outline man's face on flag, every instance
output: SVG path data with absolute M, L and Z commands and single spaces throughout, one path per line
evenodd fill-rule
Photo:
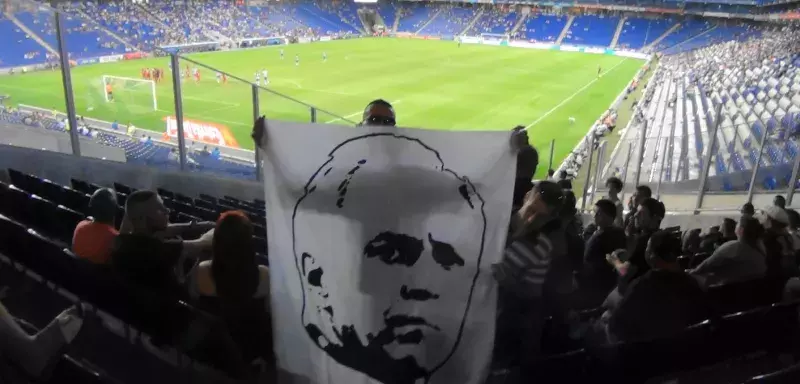
M 429 375 L 445 362 L 455 349 L 467 311 L 482 250 L 485 225 L 482 201 L 471 184 L 445 167 L 435 151 L 412 139 L 390 135 L 377 135 L 363 138 L 340 146 L 309 182 L 308 193 L 297 203 L 293 225 L 295 255 L 305 295 L 302 322 L 314 342 L 341 363 L 371 375 L 366 368 L 348 364 L 347 355 L 379 350 L 385 352 L 387 360 L 416 366 L 421 374 Z M 326 228 L 325 232 L 307 233 L 312 228 Z M 413 163 L 397 163 L 398 159 L 413 159 Z M 372 150 L 381 152 L 375 156 L 368 154 Z

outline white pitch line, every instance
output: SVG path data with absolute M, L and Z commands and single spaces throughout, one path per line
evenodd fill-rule
M 363 110 L 361 110 L 345 116 L 338 118 L 332 119 L 328 121 L 327 121 L 323 124 L 330 124 L 334 122 L 340 121 L 363 113 Z M 397 100 L 389 103 L 393 105 L 393 106 L 401 103 L 403 101 L 401 100 Z
M 597 77 L 589 82 L 574 93 L 563 100 L 558 104 L 548 111 L 547 111 L 537 119 L 525 127 L 522 131 L 525 131 L 532 127 L 548 116 L 554 112 L 559 108 L 581 93 L 595 83 L 601 77 L 611 72 L 620 65 L 627 60 L 627 58 L 622 60 L 618 63 L 608 70 L 602 73 Z

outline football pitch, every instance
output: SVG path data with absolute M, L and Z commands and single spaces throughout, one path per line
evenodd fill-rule
M 528 126 L 532 144 L 540 150 L 540 172 L 546 169 L 550 140 L 555 139 L 554 165 L 558 165 L 627 84 L 643 63 L 639 60 L 603 55 L 466 44 L 459 47 L 455 42 L 380 38 L 365 38 L 234 51 L 191 54 L 188 58 L 254 82 L 256 72 L 268 70 L 270 83 L 267 88 L 338 115 L 332 116 L 318 111 L 317 121 L 321 123 L 351 124 L 340 117 L 359 122 L 364 107 L 371 99 L 382 98 L 394 104 L 399 126 L 453 130 L 508 130 L 517 125 Z M 105 102 L 102 79 L 104 75 L 139 78 L 143 67 L 169 68 L 168 57 L 79 66 L 72 69 L 72 81 L 77 113 L 82 116 L 134 125 L 161 133 L 165 130 L 165 117 L 174 114 L 174 99 L 170 77 L 156 86 L 157 110 L 154 110 L 150 87 L 145 83 L 114 81 L 115 102 Z M 182 87 L 184 118 L 227 126 L 242 148 L 253 148 L 249 135 L 253 117 L 251 84 L 231 78 L 226 85 L 217 84 L 213 71 L 200 67 L 201 81 L 185 80 Z M 11 95 L 11 104 L 25 104 L 65 111 L 60 71 L 44 71 L 0 78 L 0 94 Z M 306 106 L 263 90 L 259 94 L 259 110 L 269 118 L 293 121 L 310 121 L 310 110 Z M 183 60 L 180 67 L 195 65 Z M 286 54 L 283 60 L 278 53 L 282 48 Z M 295 66 L 295 54 L 301 59 Z M 323 52 L 327 54 L 327 61 L 322 60 Z

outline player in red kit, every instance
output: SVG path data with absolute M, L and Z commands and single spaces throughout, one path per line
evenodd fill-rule
M 227 84 L 227 75 L 224 73 L 222 73 L 222 82 L 223 84 Z
M 194 78 L 195 76 L 195 83 L 199 83 L 200 81 L 200 74 L 199 70 L 195 69 Z
M 146 68 L 142 68 L 141 71 L 141 76 L 144 80 L 146 77 Z

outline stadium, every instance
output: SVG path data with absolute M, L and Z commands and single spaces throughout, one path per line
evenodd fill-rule
M 0 284 L 11 293 L 0 298 L 0 315 L 14 324 L 6 340 L 62 327 L 60 348 L 0 344 L 0 382 L 94 383 L 185 382 L 430 382 L 434 383 L 677 382 L 759 383 L 800 382 L 800 216 L 791 209 L 800 171 L 800 11 L 796 0 L 460 1 L 317 0 L 69 1 L 0 0 Z M 297 193 L 273 174 L 280 164 L 266 152 L 258 117 L 299 137 L 310 132 L 384 132 L 382 124 L 449 142 L 464 164 L 497 176 L 504 171 L 484 162 L 511 158 L 494 154 L 491 138 L 509 134 L 517 158 L 513 200 L 503 196 L 514 217 L 484 213 L 484 233 L 510 232 L 491 267 L 462 260 L 445 241 L 384 231 L 362 250 L 389 264 L 415 265 L 402 254 L 428 240 L 434 252 L 450 247 L 452 263 L 493 276 L 490 284 L 474 276 L 473 288 L 490 307 L 492 344 L 485 345 L 469 320 L 462 320 L 453 350 L 463 369 L 446 360 L 432 369 L 420 363 L 441 347 L 430 347 L 401 369 L 377 357 L 387 346 L 372 344 L 385 330 L 360 336 L 370 355 L 339 355 L 308 329 L 316 348 L 300 364 L 291 350 L 298 333 L 277 314 L 291 296 L 276 249 L 289 235 L 270 219 L 284 209 L 274 206 Z M 138 225 L 149 228 L 158 217 L 135 218 L 137 200 L 149 198 L 140 192 L 151 192 L 156 211 L 182 230 L 174 267 L 181 293 L 174 296 L 130 284 L 119 270 L 117 241 Z M 211 248 L 211 237 L 253 260 L 249 277 L 233 276 L 229 281 L 249 281 L 258 304 L 226 301 L 218 271 L 208 272 L 206 289 L 199 274 L 222 252 Z M 695 277 L 710 310 L 690 317 L 687 298 L 656 285 L 647 301 L 664 303 L 664 307 L 618 311 L 647 280 L 694 289 L 684 276 Z M 546 281 L 538 297 L 513 297 L 520 313 L 505 319 L 509 277 Z M 479 188 L 502 188 L 499 176 L 490 183 L 462 181 L 459 192 L 472 208 L 476 196 L 490 209 L 497 194 Z M 563 255 L 547 226 L 526 232 L 525 251 L 519 251 L 514 228 L 532 226 L 538 209 L 551 213 L 553 232 L 565 236 Z M 419 177 L 401 182 L 400 194 L 384 184 L 387 205 L 419 189 L 440 196 Z M 104 250 L 77 240 L 83 224 L 103 221 Z M 440 295 L 403 283 L 400 302 L 435 300 Z M 308 144 L 272 152 L 291 155 L 320 148 L 333 134 L 312 135 Z M 359 168 L 379 161 L 365 155 L 338 186 L 339 208 Z M 629 312 L 664 325 L 660 333 L 621 321 Z M 314 287 L 337 290 L 313 281 L 305 263 L 325 263 L 304 254 L 295 269 Z M 230 239 L 219 236 L 225 221 L 247 221 Z M 445 329 L 425 322 L 415 306 L 403 324 Z M 516 267 L 523 257 L 528 268 L 501 276 L 499 269 Z M 658 271 L 674 268 L 681 277 L 658 279 Z M 460 342 L 470 342 L 479 353 L 455 351 Z M 415 238 L 392 253 L 380 247 Z M 332 330 L 346 350 L 345 327 Z M 137 252 L 159 255 L 169 247 L 158 246 Z M 361 272 L 360 264 L 325 266 Z M 485 149 L 467 145 L 475 138 L 486 138 Z M 559 272 L 569 288 L 552 288 Z M 357 291 L 372 303 L 369 289 L 359 283 Z M 310 181 L 302 188 L 306 197 L 318 186 Z M 487 231 L 496 216 L 509 221 Z M 99 251 L 104 262 L 82 255 Z M 243 233 L 247 248 L 231 239 Z M 22 357 L 8 350 L 37 350 Z M 607 228 L 598 218 L 611 210 Z M 394 344 L 421 344 L 396 337 Z M 79 321 L 71 336 L 65 324 Z M 458 224 L 468 221 L 452 210 Z M 589 255 L 599 253 L 599 268 Z M 334 324 L 332 306 L 324 307 Z

